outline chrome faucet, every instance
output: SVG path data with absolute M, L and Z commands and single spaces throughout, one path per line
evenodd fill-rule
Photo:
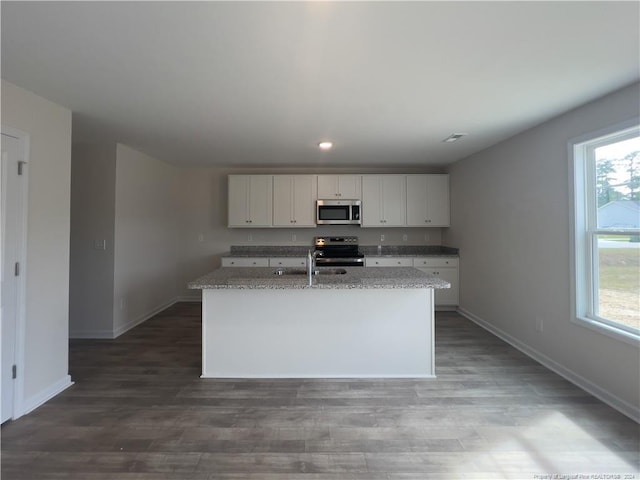
M 311 251 L 313 250 L 308 250 L 307 265 L 308 282 L 309 287 L 313 285 L 313 277 L 315 273 L 316 269 L 316 257 L 321 253 L 317 250 Z

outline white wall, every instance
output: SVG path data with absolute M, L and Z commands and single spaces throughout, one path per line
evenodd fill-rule
M 75 338 L 113 338 L 114 253 L 116 144 L 109 143 L 104 145 L 74 144 L 72 148 L 71 203 L 71 248 L 70 271 L 70 337 Z M 95 240 L 102 240 L 106 242 L 104 250 L 95 249 Z
M 177 293 L 178 265 L 181 254 L 178 248 L 181 232 L 178 225 L 178 168 L 119 144 L 116 148 L 114 288 L 113 306 L 114 316 L 114 337 L 119 335 L 175 301 Z
M 28 216 L 26 287 L 26 325 L 23 406 L 28 411 L 71 384 L 68 374 L 69 257 L 71 138 L 71 111 L 14 85 L 2 80 L 1 102 L 2 124 L 28 133 L 30 137 Z
M 568 193 L 568 140 L 638 116 L 639 86 L 635 84 L 563 115 L 477 154 L 456 163 L 451 168 L 452 227 L 444 233 L 444 243 L 460 248 L 460 306 L 465 313 L 494 330 L 607 401 L 631 415 L 639 416 L 640 393 L 639 376 L 640 355 L 637 347 L 587 329 L 570 321 L 570 201 Z M 543 333 L 535 331 L 536 318 L 543 320 Z

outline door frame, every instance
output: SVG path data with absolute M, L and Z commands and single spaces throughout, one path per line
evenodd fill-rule
M 24 414 L 24 383 L 25 363 L 26 313 L 27 258 L 28 205 L 28 199 L 30 147 L 30 136 L 26 132 L 0 124 L 1 133 L 18 139 L 18 161 L 23 163 L 22 175 L 25 179 L 20 184 L 20 190 L 15 201 L 15 207 L 19 209 L 22 226 L 18 232 L 19 254 L 17 259 L 20 263 L 20 273 L 17 284 L 16 326 L 15 345 L 15 363 L 17 369 L 13 392 L 13 411 L 10 419 L 16 419 Z

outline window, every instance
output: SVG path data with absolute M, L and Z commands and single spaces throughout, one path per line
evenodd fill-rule
M 573 299 L 577 321 L 612 335 L 636 341 L 640 338 L 640 128 L 636 119 L 635 125 L 622 126 L 571 142 L 572 152 L 574 212 L 574 266 Z

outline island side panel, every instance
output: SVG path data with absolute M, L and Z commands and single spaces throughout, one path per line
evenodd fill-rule
M 429 288 L 419 289 L 328 289 L 211 289 L 203 291 L 203 378 L 220 378 L 407 377 L 434 377 L 434 345 L 433 290 Z

